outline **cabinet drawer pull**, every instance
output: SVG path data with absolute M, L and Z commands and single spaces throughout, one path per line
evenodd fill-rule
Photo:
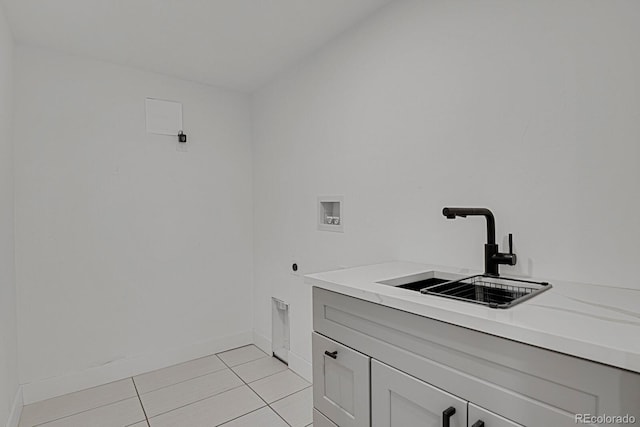
M 481 420 L 478 420 L 477 422 L 472 425 L 472 427 L 485 427 L 485 423 Z
M 337 358 L 338 351 L 328 352 L 330 351 L 325 351 L 325 355 L 330 357 L 334 359 L 338 359 Z
M 446 409 L 445 409 L 442 414 L 442 427 L 450 427 L 450 418 L 456 413 L 456 409 L 454 407 L 450 407 Z

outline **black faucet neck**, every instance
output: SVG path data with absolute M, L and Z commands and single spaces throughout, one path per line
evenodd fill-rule
M 461 217 L 472 216 L 484 216 L 487 224 L 487 242 L 485 245 L 485 274 L 495 276 L 499 276 L 499 264 L 515 265 L 517 261 L 517 257 L 512 250 L 512 238 L 509 234 L 509 253 L 500 253 L 497 245 L 495 241 L 495 220 L 491 210 L 484 208 L 473 208 L 445 207 L 441 213 L 449 219 L 454 219 L 459 216 Z
M 487 208 L 488 214 L 485 215 L 485 216 L 487 224 L 487 244 L 490 245 L 495 245 L 497 249 L 497 247 L 495 239 L 495 220 L 493 215 Z

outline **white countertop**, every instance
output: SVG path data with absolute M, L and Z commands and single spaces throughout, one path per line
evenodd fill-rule
M 545 279 L 554 287 L 509 309 L 493 309 L 477 304 L 453 300 L 377 283 L 385 280 L 432 271 L 469 275 L 479 273 L 471 270 L 403 262 L 385 263 L 307 275 L 306 282 L 321 288 L 412 313 L 512 340 L 548 349 L 640 373 L 640 289 L 635 289 L 574 283 Z

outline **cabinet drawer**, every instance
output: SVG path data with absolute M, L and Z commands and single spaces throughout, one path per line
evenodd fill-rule
M 523 427 L 523 426 L 477 406 L 469 402 L 468 408 L 469 427 Z
M 467 427 L 467 402 L 442 390 L 421 381 L 385 364 L 372 359 L 371 366 L 371 388 L 372 427 L 440 427 L 446 425 L 453 427 Z
M 337 425 L 332 422 L 316 409 L 314 409 L 313 414 L 313 426 L 316 427 L 338 427 Z
M 340 427 L 370 427 L 370 380 L 369 376 L 370 364 L 370 358 L 356 351 L 316 333 L 313 333 L 312 344 L 313 368 L 313 397 L 314 407 Z

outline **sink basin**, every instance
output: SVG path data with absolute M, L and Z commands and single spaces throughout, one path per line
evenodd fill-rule
M 395 286 L 398 288 L 409 289 L 409 290 L 420 291 L 425 288 L 436 285 L 450 282 L 450 280 L 438 278 L 430 278 L 418 281 L 400 285 Z
M 475 303 L 485 305 L 491 308 L 509 308 L 535 296 L 552 287 L 548 282 L 540 282 L 483 275 L 472 276 L 447 282 L 434 284 L 419 290 L 424 294 L 428 294 Z
M 436 285 L 458 280 L 467 277 L 463 275 L 436 271 L 429 271 L 423 273 L 396 278 L 378 282 L 378 283 L 415 291 L 420 291 L 425 288 Z
M 386 280 L 378 283 L 437 296 L 484 305 L 493 308 L 506 309 L 527 300 L 553 287 L 548 282 L 538 282 L 521 279 L 498 277 L 484 274 L 469 276 L 437 271 L 429 271 L 423 273 Z

